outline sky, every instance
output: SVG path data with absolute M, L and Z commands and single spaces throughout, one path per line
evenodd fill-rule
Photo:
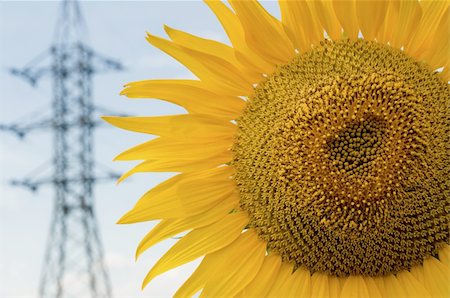
M 207 38 L 229 43 L 223 29 L 204 3 L 197 1 L 81 1 L 81 7 L 88 29 L 87 43 L 100 54 L 122 61 L 126 71 L 100 74 L 94 78 L 93 98 L 96 104 L 119 114 L 138 115 L 163 115 L 185 113 L 183 109 L 174 105 L 155 100 L 129 100 L 118 94 L 126 82 L 156 78 L 194 78 L 192 74 L 176 61 L 148 44 L 145 39 L 145 31 L 164 37 L 163 24 Z M 21 140 L 11 133 L 0 132 L 0 297 L 37 297 L 39 281 L 50 222 L 54 195 L 52 187 L 44 186 L 34 193 L 10 185 L 9 181 L 35 175 L 51 175 L 51 168 L 47 161 L 51 159 L 52 135 L 50 131 L 34 131 Z M 105 258 L 112 284 L 114 297 L 170 297 L 197 266 L 198 260 L 159 276 L 141 292 L 141 282 L 150 268 L 177 240 L 169 239 L 151 248 L 135 263 L 134 258 L 135 249 L 140 240 L 156 223 L 150 222 L 131 225 L 117 225 L 116 221 L 149 189 L 171 176 L 174 173 L 148 173 L 136 175 L 118 186 L 113 181 L 97 184 L 95 191 L 95 207 L 105 254 Z M 52 41 L 60 3 L 56 1 L 0 1 L 0 124 L 6 124 L 31 122 L 51 114 L 50 102 L 52 97 L 51 80 L 46 77 L 34 88 L 20 78 L 10 75 L 10 67 L 21 67 L 48 49 Z M 135 134 L 104 125 L 95 132 L 95 152 L 96 162 L 103 167 L 122 173 L 132 167 L 134 162 L 112 162 L 113 158 L 123 150 L 152 138 L 148 135 Z M 279 15 L 276 2 L 264 2 L 265 6 L 275 15 Z

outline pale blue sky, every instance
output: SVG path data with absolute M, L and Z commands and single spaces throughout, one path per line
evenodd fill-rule
M 160 101 L 142 100 L 128 100 L 118 95 L 125 82 L 154 78 L 193 78 L 189 71 L 168 56 L 149 45 L 145 40 L 145 31 L 164 36 L 163 24 L 212 39 L 228 42 L 223 30 L 205 4 L 198 1 L 82 1 L 81 6 L 88 28 L 90 45 L 100 53 L 121 60 L 127 69 L 123 72 L 103 74 L 95 78 L 94 97 L 96 104 L 118 112 L 134 115 L 158 115 L 184 113 L 181 108 Z M 0 132 L 0 297 L 36 297 L 50 219 L 53 196 L 52 188 L 45 187 L 34 193 L 9 186 L 9 180 L 26 176 L 51 157 L 51 134 L 44 132 L 36 132 L 21 140 L 10 134 Z M 170 297 L 195 267 L 197 261 L 158 277 L 141 293 L 140 288 L 141 281 L 151 266 L 176 240 L 169 240 L 157 245 L 145 253 L 138 262 L 134 263 L 134 251 L 139 241 L 154 224 L 116 225 L 116 221 L 145 191 L 171 175 L 170 174 L 141 174 L 118 186 L 111 182 L 98 185 L 95 191 L 97 214 L 115 297 Z M 52 40 L 59 2 L 51 1 L 0 1 L 0 123 L 10 123 L 18 120 L 38 118 L 40 113 L 50 113 L 51 81 L 47 78 L 36 88 L 32 88 L 25 82 L 8 74 L 8 68 L 22 66 L 48 48 Z M 130 133 L 112 128 L 101 128 L 96 133 L 95 153 L 98 161 L 117 171 L 126 171 L 133 163 L 112 163 L 113 157 L 128 147 L 147 140 L 149 136 Z M 278 15 L 277 3 L 265 3 L 268 9 Z

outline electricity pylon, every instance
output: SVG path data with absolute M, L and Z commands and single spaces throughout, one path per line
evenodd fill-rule
M 45 298 L 60 297 L 91 298 L 112 297 L 110 281 L 104 264 L 103 253 L 95 214 L 93 190 L 96 182 L 103 179 L 117 179 L 117 174 L 109 172 L 104 176 L 96 174 L 93 147 L 93 131 L 100 122 L 95 113 L 97 109 L 92 103 L 92 78 L 95 73 L 110 70 L 122 70 L 121 64 L 98 54 L 88 47 L 83 37 L 87 34 L 78 2 L 73 0 L 62 1 L 53 44 L 47 52 L 22 69 L 13 69 L 12 74 L 19 76 L 34 85 L 45 76 L 51 76 L 53 83 L 52 117 L 25 125 L 17 124 L 0 126 L 1 130 L 8 130 L 22 137 L 34 129 L 49 128 L 53 131 L 53 173 L 51 177 L 40 179 L 27 179 L 20 181 L 13 181 L 13 184 L 35 190 L 43 184 L 51 184 L 55 191 L 54 209 L 38 295 Z M 51 61 L 50 65 L 42 65 L 48 57 Z

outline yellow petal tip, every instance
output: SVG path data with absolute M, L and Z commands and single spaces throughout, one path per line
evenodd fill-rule
M 119 93 L 119 95 L 124 96 L 128 95 L 127 94 L 127 92 L 129 88 L 128 86 L 125 86 L 123 90 Z
M 174 29 L 169 26 L 166 24 L 164 24 L 163 27 L 164 31 L 169 35 L 170 35 L 170 32 L 174 30 Z
M 101 116 L 100 118 L 104 121 L 110 124 L 115 126 L 114 123 L 114 119 L 118 117 L 112 116 Z
M 116 224 L 125 224 L 126 223 L 123 218 L 124 217 L 120 218 L 121 219 L 117 220 Z
M 133 223 L 133 221 L 130 221 L 129 218 L 129 213 L 132 211 L 129 211 L 119 219 L 116 223 L 117 224 L 126 224 Z

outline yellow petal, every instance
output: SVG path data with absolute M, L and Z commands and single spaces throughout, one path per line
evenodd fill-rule
M 434 297 L 450 297 L 450 284 L 449 280 L 450 272 L 449 267 L 446 266 L 438 260 L 433 257 L 430 257 L 424 260 L 423 267 L 423 272 L 424 284 L 429 293 Z
M 177 139 L 160 137 L 131 148 L 123 152 L 116 157 L 115 160 L 151 160 L 155 159 L 164 160 L 170 160 L 175 157 L 181 159 L 188 160 L 206 158 L 211 156 L 215 156 L 230 149 L 233 143 L 233 137 L 232 135 L 226 138 L 210 138 L 190 140 L 181 140 Z
M 231 47 L 222 43 L 213 40 L 201 38 L 197 36 L 165 26 L 164 28 L 169 37 L 177 44 L 185 48 L 212 56 L 230 63 L 234 68 L 239 69 L 240 73 L 246 81 L 254 83 L 261 80 L 261 74 L 252 70 L 242 66 L 236 58 L 235 54 L 235 50 Z
M 330 296 L 330 292 L 328 280 L 328 276 L 326 274 L 317 272 L 313 274 L 311 279 L 312 283 L 312 288 L 314 293 L 314 297 L 323 298 L 327 298 Z
M 444 66 L 448 66 L 450 57 L 450 40 L 448 37 L 450 34 L 450 9 L 447 7 L 446 11 L 442 15 L 437 28 L 432 34 L 434 38 L 429 40 L 428 48 L 423 51 L 423 53 L 420 53 L 419 58 L 423 59 L 430 65 L 433 70 Z
M 444 68 L 441 74 L 440 75 L 444 82 L 449 82 L 450 80 L 450 63 L 447 63 L 444 67 Z
M 327 298 L 336 297 L 340 297 L 341 288 L 339 278 L 332 276 L 330 276 L 324 273 L 315 272 L 311 278 L 311 297 L 322 297 Z M 306 294 L 303 294 L 305 297 L 310 295 Z
M 431 297 L 430 293 L 427 291 L 423 284 L 422 284 L 409 272 L 405 270 L 404 271 L 397 273 L 396 277 L 401 285 L 402 285 L 407 297 L 411 297 L 424 298 Z
M 207 255 L 206 255 L 200 264 L 194 272 L 183 284 L 177 291 L 174 296 L 174 298 L 179 298 L 192 297 L 196 293 L 203 287 L 210 276 L 216 272 L 217 268 L 219 268 L 226 260 L 222 258 L 216 257 L 223 251 L 220 251 Z
M 392 274 L 391 274 L 387 276 L 385 276 L 385 281 L 384 279 L 385 289 L 385 294 L 387 297 L 391 297 L 406 298 L 408 297 L 405 290 L 403 286 L 397 278 Z
M 311 284 L 310 271 L 302 267 L 297 269 L 286 281 L 282 286 L 283 290 L 280 294 L 280 297 L 292 298 L 299 297 L 311 297 Z
M 425 285 L 424 283 L 425 283 L 424 273 L 423 266 L 419 265 L 421 266 L 415 266 L 411 268 L 410 273 L 421 283 Z
M 339 21 L 334 13 L 333 4 L 331 1 L 311 1 L 311 7 L 314 12 L 313 15 L 316 15 L 320 21 L 321 24 L 327 33 L 330 38 L 334 40 L 339 40 L 342 36 L 342 29 Z
M 245 39 L 251 49 L 262 57 L 267 61 L 274 64 L 283 64 L 291 60 L 295 54 L 294 48 L 290 40 L 284 31 L 280 22 L 266 11 L 258 2 L 253 0 L 245 1 L 236 1 L 232 0 L 230 3 L 235 11 L 241 23 L 245 33 Z
M 240 297 L 265 297 L 272 285 L 275 281 L 277 275 L 280 269 L 281 263 L 281 257 L 276 254 L 272 254 L 265 257 L 261 268 L 253 280 L 245 287 L 241 293 Z
M 194 260 L 204 255 L 218 250 L 226 246 L 232 242 L 241 234 L 242 230 L 248 222 L 248 216 L 244 213 L 240 212 L 230 214 L 218 221 L 210 225 L 201 228 L 195 229 L 183 237 L 163 255 L 153 267 L 144 279 L 142 287 L 144 287 L 155 277 L 169 270 Z
M 252 94 L 254 90 L 253 87 L 253 83 L 257 82 L 259 78 L 250 76 L 248 70 L 241 67 L 239 68 L 223 58 L 224 57 L 215 56 L 190 49 L 185 47 L 181 47 L 183 51 L 202 63 L 205 68 L 211 73 L 214 73 L 217 77 L 217 81 L 210 83 L 217 92 L 238 96 L 247 96 Z M 206 82 L 213 78 L 211 75 L 206 74 L 201 77 Z M 229 91 L 222 89 L 224 85 Z
M 376 276 L 378 277 L 373 277 L 372 280 L 375 284 L 381 296 L 382 297 L 386 297 L 385 291 L 384 276 Z M 369 286 L 368 284 L 368 287 L 370 290 Z
M 352 275 L 348 277 L 347 278 L 343 286 L 340 297 L 343 298 L 357 297 L 358 298 L 366 297 L 370 297 L 369 294 L 368 289 L 364 280 L 362 276 L 354 276 Z
M 377 33 L 376 36 L 377 41 L 383 43 L 387 44 L 392 38 L 394 32 L 393 28 L 395 28 L 397 23 L 399 13 L 400 5 L 400 1 L 387 1 L 386 15 L 383 23 Z
M 312 44 L 317 44 L 324 39 L 324 36 L 322 27 L 312 15 L 307 1 L 298 1 L 282 0 L 278 2 L 280 7 L 283 26 L 287 34 L 296 48 L 301 52 L 304 52 L 310 49 Z
M 267 297 L 282 297 L 286 296 L 289 292 L 289 289 L 285 288 L 284 286 L 288 281 L 289 280 L 293 278 L 292 276 L 293 268 L 292 264 L 288 263 L 282 262 L 280 269 L 278 273 L 275 277 L 275 281 L 272 286 L 269 292 L 268 293 Z
M 356 1 L 356 12 L 359 26 L 364 37 L 364 39 L 370 40 L 374 39 L 378 32 L 382 27 L 383 22 L 386 15 L 387 7 L 387 1 Z
M 121 94 L 131 98 L 155 98 L 163 100 L 182 106 L 190 113 L 205 114 L 220 117 L 225 117 L 228 119 L 234 119 L 238 117 L 245 105 L 244 101 L 238 97 L 228 96 L 211 92 L 205 86 L 202 82 L 193 80 L 148 80 L 146 81 L 135 82 L 127 84 Z
M 188 49 L 178 45 L 168 40 L 149 34 L 148 33 L 147 39 L 149 43 L 165 52 L 184 65 L 203 82 L 214 91 L 223 94 L 238 96 L 251 94 L 253 90 L 251 83 L 246 81 L 241 75 L 238 70 L 225 60 L 206 54 Z
M 160 184 L 146 193 L 136 204 L 133 209 L 126 213 L 119 221 L 119 223 L 131 223 L 158 219 L 183 217 L 195 215 L 203 212 L 218 204 L 233 193 L 236 186 L 234 182 L 230 177 L 232 172 L 231 168 L 227 166 L 205 171 L 180 174 Z
M 425 59 L 431 67 L 434 70 L 446 66 L 444 67 L 449 67 L 444 65 L 448 65 L 450 57 L 450 40 L 448 39 L 446 43 L 440 45 L 436 45 L 436 51 L 435 53 L 431 53 L 429 52 L 425 53 L 426 58 Z
M 436 37 L 434 35 L 439 29 L 439 23 L 442 17 L 449 8 L 449 1 L 423 1 L 419 3 L 421 4 L 423 13 L 419 23 L 414 29 L 415 32 L 412 38 L 410 39 L 405 47 L 405 51 L 414 57 L 418 57 L 423 52 L 430 48 L 430 45 Z
M 183 31 L 172 28 L 164 24 L 164 29 L 168 36 L 177 44 L 190 49 L 226 59 L 228 61 L 235 61 L 234 52 L 233 48 L 229 46 L 219 42 L 209 39 L 202 38 Z
M 378 286 L 372 277 L 366 276 L 364 277 L 363 277 L 368 290 L 369 296 L 372 298 L 381 298 L 383 297 L 380 290 Z
M 136 251 L 136 258 L 150 247 L 163 240 L 190 229 L 195 229 L 212 224 L 220 220 L 239 204 L 238 198 L 236 194 L 232 194 L 231 196 L 225 199 L 219 204 L 208 210 L 203 213 L 188 217 L 182 218 L 178 218 L 164 219 L 149 232 L 142 240 L 139 244 Z
M 275 65 L 268 62 L 263 59 L 259 55 L 249 48 L 245 40 L 245 34 L 241 24 L 238 18 L 225 4 L 220 1 L 212 0 L 205 0 L 206 3 L 216 16 L 225 30 L 235 50 L 235 56 L 240 63 L 256 72 L 263 73 L 272 73 L 274 69 Z
M 409 41 L 416 30 L 421 18 L 422 10 L 420 6 L 418 1 L 410 1 L 400 1 L 399 14 L 396 22 L 396 26 L 392 28 L 393 32 L 393 35 L 390 41 L 391 46 L 398 48 L 406 45 Z
M 175 294 L 174 297 L 178 298 L 191 296 L 201 289 L 213 276 L 228 266 L 231 256 L 235 256 L 241 252 L 251 236 L 246 232 L 245 232 L 228 246 L 227 246 L 220 250 L 205 256 L 199 266 L 183 285 L 178 290 Z
M 230 122 L 215 118 L 207 115 L 185 114 L 180 115 L 149 117 L 102 117 L 102 119 L 115 126 L 128 130 L 144 133 L 177 138 L 189 138 L 211 136 L 215 136 L 220 137 L 233 135 L 236 130 L 236 126 Z
M 141 163 L 136 166 L 124 174 L 119 178 L 118 183 L 122 182 L 124 180 L 130 176 L 136 173 L 143 172 L 189 172 L 205 170 L 210 168 L 214 168 L 228 163 L 232 160 L 232 155 L 231 151 L 223 151 L 216 155 L 207 157 L 203 156 L 198 158 L 184 159 L 183 160 L 183 156 L 175 156 L 171 159 L 148 160 Z
M 330 298 L 336 298 L 340 297 L 341 287 L 341 283 L 339 278 L 334 276 L 329 276 L 328 278 L 330 293 Z
M 443 263 L 445 266 L 450 267 L 450 245 L 444 244 L 439 250 L 439 261 Z
M 198 186 L 198 184 L 203 183 L 206 187 L 223 184 L 227 184 L 231 181 L 234 183 L 231 178 L 234 173 L 234 168 L 230 166 L 222 166 L 224 167 L 213 168 L 197 172 L 180 174 L 165 181 L 153 188 L 142 197 L 136 204 L 136 206 L 145 205 L 156 196 L 161 196 L 170 193 L 175 190 L 185 196 L 190 192 L 186 191 L 193 186 Z
M 333 3 L 334 12 L 341 25 L 344 30 L 345 35 L 347 35 L 350 39 L 354 40 L 358 39 L 359 28 L 357 19 L 356 14 L 356 8 L 354 0 L 333 0 L 332 5 Z
M 164 28 L 169 37 L 177 44 L 189 49 L 203 53 L 220 58 L 232 64 L 235 68 L 240 70 L 242 75 L 250 82 L 258 82 L 261 78 L 261 74 L 257 72 L 252 71 L 245 67 L 240 64 L 236 58 L 234 49 L 231 47 L 222 43 L 213 40 L 201 38 L 197 36 L 178 30 L 169 27 L 165 25 Z
M 254 279 L 260 269 L 265 257 L 266 247 L 266 243 L 258 238 L 254 230 L 249 230 L 242 234 L 239 240 L 240 244 L 239 246 L 235 245 L 235 248 L 231 246 L 226 248 L 228 262 L 213 275 L 211 277 L 207 282 L 203 291 L 202 292 L 201 297 L 216 297 L 220 296 L 225 297 L 232 297 L 238 293 L 248 284 Z

